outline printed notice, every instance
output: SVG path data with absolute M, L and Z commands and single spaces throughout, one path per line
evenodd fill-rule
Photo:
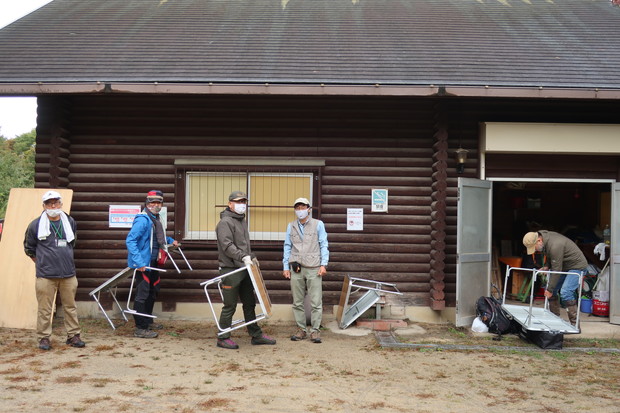
M 372 189 L 371 197 L 372 203 L 371 208 L 371 212 L 388 212 L 388 189 Z
M 347 208 L 347 230 L 352 231 L 359 231 L 363 230 L 363 208 Z
M 131 228 L 134 218 L 137 214 L 141 212 L 141 205 L 109 205 L 109 228 Z

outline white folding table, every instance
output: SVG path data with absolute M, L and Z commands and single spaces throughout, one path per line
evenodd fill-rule
M 549 271 L 544 271 L 528 268 L 509 267 L 507 267 L 502 300 L 502 306 L 525 330 L 550 332 L 554 331 L 567 334 L 579 334 L 580 330 L 579 326 L 581 294 L 583 275 L 571 272 Z M 549 309 L 549 303 L 546 297 L 543 308 L 534 307 L 534 287 L 539 274 L 553 274 L 579 277 L 579 282 L 576 324 L 574 325 L 558 316 L 552 313 Z M 532 272 L 529 306 L 516 304 L 506 304 L 506 298 L 508 281 L 511 271 L 523 271 Z
M 377 319 L 380 319 L 380 308 L 378 303 L 383 293 L 402 295 L 395 284 L 359 278 L 351 277 L 347 275 L 344 280 L 341 295 L 337 317 L 337 321 L 341 329 L 345 329 L 349 326 L 366 311 L 377 303 Z M 355 288 L 354 293 L 361 290 L 366 291 L 360 298 L 349 306 L 349 299 L 353 288 Z
M 116 327 L 101 304 L 100 299 L 100 294 L 104 291 L 110 294 L 119 310 L 125 322 L 129 321 L 128 320 L 125 314 L 139 315 L 144 317 L 157 318 L 156 316 L 137 312 L 130 307 L 131 298 L 136 276 L 138 269 L 134 269 L 127 267 L 93 290 L 89 294 L 96 302 L 105 317 L 113 329 L 116 329 Z M 120 283 L 130 277 L 132 277 L 126 305 L 123 309 L 116 296 L 117 288 Z M 166 272 L 166 270 L 150 267 L 146 267 L 146 269 L 162 272 Z
M 271 314 L 271 302 L 268 294 L 259 268 L 254 265 L 246 265 L 246 266 L 203 282 L 199 285 L 203 287 L 218 330 L 218 336 L 231 331 L 248 325 L 269 317 Z M 215 284 L 223 301 L 223 296 L 221 288 L 222 282 L 225 278 L 242 271 L 248 271 L 261 311 L 254 320 L 233 320 L 231 326 L 223 329 L 220 325 L 208 291 L 208 287 Z
M 178 273 L 182 273 L 181 272 L 173 257 L 173 253 L 175 254 L 179 254 L 183 259 L 191 272 L 193 269 L 189 262 L 186 258 L 183 252 L 180 247 L 179 243 L 176 247 L 172 244 L 166 244 L 163 249 L 165 250 L 173 265 Z

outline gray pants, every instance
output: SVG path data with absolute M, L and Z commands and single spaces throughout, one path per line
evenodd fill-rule
M 322 305 L 322 277 L 318 276 L 319 267 L 302 267 L 299 273 L 291 271 L 291 289 L 293 297 L 293 313 L 297 326 L 302 329 L 306 330 L 306 319 L 304 305 L 304 299 L 307 290 L 310 299 L 311 309 L 311 325 L 312 331 L 319 331 L 321 325 L 323 308 Z

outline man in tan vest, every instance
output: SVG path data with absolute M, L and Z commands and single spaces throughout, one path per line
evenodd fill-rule
M 292 341 L 300 341 L 307 337 L 304 301 L 306 290 L 309 296 L 311 307 L 311 323 L 310 340 L 315 343 L 321 343 L 320 330 L 322 315 L 322 276 L 326 274 L 329 257 L 327 235 L 323 221 L 311 218 L 311 205 L 307 198 L 298 198 L 294 203 L 294 208 L 297 219 L 288 224 L 284 245 L 283 266 L 283 276 L 291 281 L 291 289 L 293 297 L 293 312 L 298 329 L 296 333 L 290 337 Z

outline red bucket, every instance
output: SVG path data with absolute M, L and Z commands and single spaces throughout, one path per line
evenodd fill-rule
M 609 315 L 609 302 L 606 302 L 594 299 L 592 303 L 592 315 L 608 317 Z

